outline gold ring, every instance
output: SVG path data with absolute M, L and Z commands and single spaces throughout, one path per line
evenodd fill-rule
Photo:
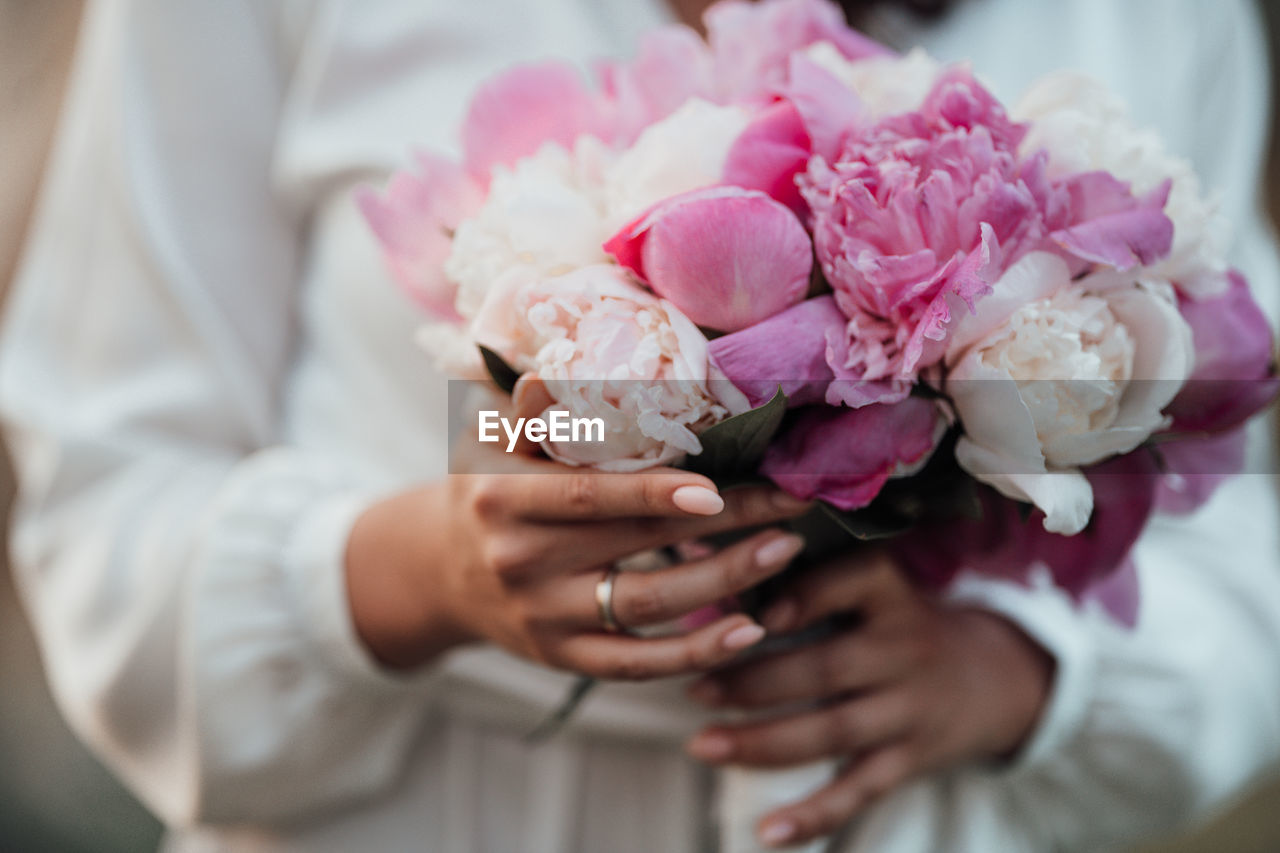
M 601 580 L 595 585 L 595 596 L 600 620 L 605 630 L 611 633 L 623 633 L 625 630 L 617 620 L 613 605 L 613 601 L 616 579 L 619 573 L 618 567 L 614 566 L 608 569 Z

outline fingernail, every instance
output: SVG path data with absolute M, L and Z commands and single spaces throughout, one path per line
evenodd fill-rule
M 730 757 L 733 751 L 733 740 L 724 734 L 719 732 L 702 732 L 689 741 L 686 747 L 687 751 L 697 759 L 710 762 L 722 761 Z
M 725 649 L 731 651 L 739 651 L 758 643 L 766 634 L 766 630 L 759 625 L 753 623 L 742 626 L 731 631 L 724 637 L 722 642 Z
M 798 614 L 798 606 L 790 600 L 781 600 L 770 606 L 763 615 L 761 622 L 769 633 L 781 633 L 787 631 L 794 622 Z
M 794 823 L 788 820 L 779 820 L 767 823 L 760 829 L 759 838 L 765 845 L 774 846 L 783 844 L 791 840 L 796 835 L 796 827 Z
M 719 704 L 723 697 L 724 693 L 723 689 L 715 682 L 703 679 L 694 683 L 687 691 L 690 697 L 701 704 L 713 706 Z
M 672 496 L 672 502 L 679 509 L 690 514 L 704 516 L 711 516 L 719 514 L 725 508 L 725 503 L 721 496 L 714 491 L 703 486 L 688 485 L 676 489 Z
M 793 534 L 790 534 L 771 540 L 755 551 L 755 559 L 758 566 L 765 569 L 771 569 L 780 567 L 786 564 L 801 552 L 805 543 L 802 537 Z

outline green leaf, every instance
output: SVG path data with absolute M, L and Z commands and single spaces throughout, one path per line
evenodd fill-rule
M 519 372 L 507 363 L 499 354 L 483 345 L 477 345 L 487 370 L 496 385 L 505 393 L 510 394 L 520 376 Z
M 844 511 L 823 502 L 819 505 L 825 515 L 833 521 L 843 530 L 860 541 L 871 541 L 896 537 L 910 530 L 916 524 L 916 519 L 899 514 L 888 507 L 872 505 L 858 510 Z
M 786 410 L 786 397 L 780 387 L 773 398 L 762 406 L 732 417 L 705 430 L 698 436 L 703 448 L 701 454 L 689 456 L 684 464 L 687 469 L 718 480 L 753 475 L 759 465 L 769 444 L 781 426 Z

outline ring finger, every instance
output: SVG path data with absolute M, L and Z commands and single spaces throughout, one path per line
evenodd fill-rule
M 803 547 L 803 539 L 792 534 L 772 530 L 759 533 L 707 557 L 649 572 L 622 572 L 613 578 L 612 607 L 615 620 L 623 627 L 640 627 L 668 622 L 751 588 L 786 567 Z M 595 593 L 602 577 L 599 573 L 586 573 L 547 585 L 550 606 L 563 608 L 563 620 L 574 627 L 598 629 L 602 620 Z

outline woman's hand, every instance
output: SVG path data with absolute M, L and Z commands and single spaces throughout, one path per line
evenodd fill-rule
M 834 615 L 859 615 L 854 626 L 805 647 L 742 663 L 702 679 L 690 689 L 695 698 L 714 707 L 774 710 L 769 718 L 705 729 L 687 745 L 692 756 L 711 763 L 769 767 L 798 765 L 825 758 L 848 760 L 834 781 L 805 800 L 763 817 L 759 829 L 761 840 L 776 847 L 796 844 L 835 832 L 871 802 L 913 777 L 967 761 L 999 760 L 1014 754 L 1035 726 L 1050 689 L 1054 667 L 1051 657 L 1011 623 L 985 611 L 941 605 L 914 588 L 886 557 L 866 555 L 830 563 L 799 576 L 761 618 L 772 634 L 794 631 Z
M 347 547 L 347 586 L 356 631 L 375 657 L 390 667 L 412 668 L 459 644 L 484 640 L 546 665 L 607 679 L 642 679 L 704 670 L 722 664 L 763 637 L 765 631 L 743 614 L 730 614 L 685 635 L 646 639 L 604 632 L 595 596 L 596 585 L 617 560 L 646 550 L 729 530 L 770 524 L 802 514 L 808 506 L 773 488 L 744 488 L 720 496 L 709 479 L 689 472 L 663 468 L 625 475 L 570 468 L 534 457 L 530 447 L 521 456 L 478 444 L 466 449 L 468 460 L 456 463 L 479 473 L 451 475 L 445 482 L 404 493 L 372 506 L 356 522 Z M 751 587 L 785 567 L 802 547 L 798 537 L 767 529 L 719 553 L 653 572 L 621 574 L 615 582 L 614 610 L 618 623 L 632 629 L 669 621 Z M 538 410 L 540 400 L 519 407 Z

